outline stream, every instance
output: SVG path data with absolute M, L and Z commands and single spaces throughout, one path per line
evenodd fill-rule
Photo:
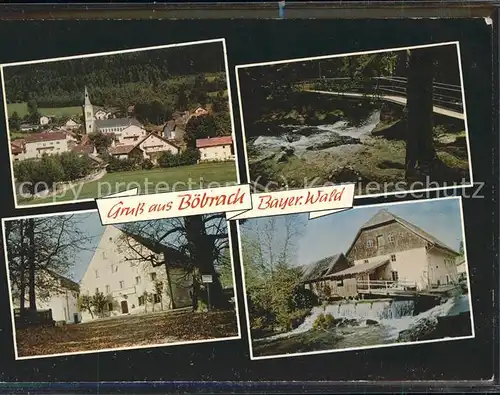
M 282 132 L 274 136 L 264 135 L 257 137 L 253 143 L 254 147 L 259 149 L 259 151 L 273 152 L 279 150 L 283 147 L 293 149 L 295 153 L 299 153 L 309 150 L 313 150 L 317 151 L 341 145 L 350 144 L 359 144 L 362 138 L 369 135 L 380 121 L 380 111 L 377 110 L 372 113 L 358 125 L 354 126 L 344 119 L 333 124 L 324 124 L 312 126 L 304 125 L 280 125 L 279 127 Z
M 470 311 L 469 299 L 468 295 L 462 295 L 456 298 L 450 298 L 446 302 L 414 316 L 414 302 L 402 300 L 397 301 L 385 300 L 337 303 L 315 307 L 301 325 L 291 331 L 264 338 L 252 340 L 257 354 L 270 354 L 331 349 L 340 349 L 392 343 L 397 343 L 401 332 L 438 317 L 453 316 Z M 330 331 L 321 331 L 313 330 L 313 325 L 320 314 L 329 314 L 342 323 Z

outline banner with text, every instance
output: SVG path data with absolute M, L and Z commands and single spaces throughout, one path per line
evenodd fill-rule
M 109 197 L 96 199 L 98 211 L 103 225 L 107 225 L 148 220 L 162 219 L 206 214 L 247 210 L 252 208 L 250 189 L 249 184 L 217 188 L 164 193 L 145 195 L 136 195 L 137 190 L 126 191 Z
M 226 214 L 227 219 L 232 220 L 244 219 L 289 214 L 310 212 L 309 219 L 312 219 L 346 210 L 353 207 L 355 184 L 348 184 L 293 190 L 282 191 L 269 193 L 257 193 L 251 195 L 251 200 L 252 206 L 251 210 L 243 210 L 239 212 L 234 211 Z

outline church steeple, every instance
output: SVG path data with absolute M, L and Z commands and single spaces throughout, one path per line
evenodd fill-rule
M 85 92 L 83 108 L 83 114 L 85 122 L 85 132 L 86 134 L 95 132 L 95 122 L 94 111 L 92 103 L 91 103 L 87 88 L 85 85 Z
M 89 106 L 92 105 L 90 101 L 90 99 L 87 88 L 85 85 L 85 97 L 84 104 L 85 106 Z

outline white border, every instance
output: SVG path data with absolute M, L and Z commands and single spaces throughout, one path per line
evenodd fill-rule
M 88 354 L 92 354 L 104 352 L 115 352 L 129 350 L 186 345 L 204 343 L 216 342 L 241 339 L 241 326 L 240 322 L 236 282 L 234 257 L 231 238 L 231 225 L 230 221 L 226 221 L 228 234 L 232 273 L 235 307 L 235 317 L 237 325 L 237 336 L 233 336 L 190 341 L 182 341 L 160 344 L 144 345 L 128 347 L 122 347 L 70 352 L 42 355 L 37 355 L 21 357 L 18 354 L 15 321 L 8 256 L 6 248 L 4 246 L 4 254 L 7 278 L 8 290 L 14 349 L 15 360 L 21 360 L 47 358 L 75 355 Z M 88 209 L 90 210 L 71 211 L 14 217 L 2 218 L 1 221 L 3 245 L 6 247 L 5 222 L 30 218 L 34 218 L 58 216 L 76 214 L 94 213 L 98 215 L 97 209 Z
M 220 42 L 222 43 L 228 96 L 228 102 L 231 125 L 231 134 L 235 155 L 236 182 L 240 185 L 240 175 L 238 161 L 239 155 L 237 146 L 231 89 L 230 82 L 226 43 L 225 38 L 213 39 L 189 42 L 131 49 L 96 53 L 62 57 L 37 60 L 0 64 L 0 74 L 4 107 L 4 111 L 8 142 L 9 162 L 14 203 L 15 208 L 27 208 L 45 206 L 55 206 L 59 205 L 93 201 L 99 197 L 71 200 L 58 201 L 48 203 L 18 204 L 14 175 L 13 162 L 12 158 L 8 108 L 6 97 L 4 70 L 5 67 L 44 63 L 104 56 L 163 49 Z
M 404 194 L 418 193 L 472 187 L 474 184 L 470 148 L 465 96 L 463 78 L 462 64 L 459 41 L 447 42 L 413 46 L 384 49 L 322 56 L 300 58 L 249 64 L 239 65 L 235 67 L 241 126 L 244 150 L 244 156 L 247 178 L 248 182 L 251 182 L 248 159 L 243 108 L 239 77 L 239 69 L 249 68 L 307 61 L 337 58 L 342 57 L 389 52 L 449 45 L 456 45 L 463 107 L 464 123 L 466 138 L 467 151 L 469 174 L 469 184 L 464 184 L 432 188 L 379 193 L 366 195 L 355 195 L 354 199 L 366 198 Z
M 454 196 L 411 201 L 402 201 L 390 203 L 373 204 L 353 207 L 351 210 L 373 207 L 388 207 L 403 204 L 417 204 L 432 203 L 433 201 L 450 200 L 459 200 L 459 207 L 462 229 L 462 238 L 464 249 L 469 300 L 469 305 L 472 333 L 470 336 L 464 336 L 409 342 L 393 343 L 368 346 L 351 347 L 340 349 L 333 349 L 305 352 L 259 356 L 254 356 L 253 351 L 249 310 L 246 288 L 245 275 L 245 271 L 243 259 L 243 251 L 240 234 L 240 226 L 238 221 L 237 229 L 239 248 L 240 264 L 242 275 L 242 280 L 247 328 L 249 351 L 251 360 L 257 360 L 283 358 L 297 357 L 311 355 L 364 350 L 368 350 L 380 348 L 395 347 L 449 341 L 451 341 L 475 338 L 475 333 L 470 281 L 467 253 L 463 212 L 462 197 Z

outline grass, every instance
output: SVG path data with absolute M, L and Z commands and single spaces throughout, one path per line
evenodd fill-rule
M 154 313 L 130 315 L 78 324 L 71 324 L 59 327 L 31 327 L 16 330 L 16 344 L 19 357 L 36 356 L 87 351 L 98 351 L 103 349 L 126 348 L 151 345 L 165 345 L 182 341 L 196 341 L 237 336 L 237 318 L 234 311 L 217 311 L 201 313 L 187 312 L 165 311 Z
M 81 184 L 75 184 L 73 188 L 52 197 L 29 199 L 22 199 L 18 197 L 18 204 L 43 204 L 51 202 L 61 202 L 101 197 L 127 190 L 135 187 L 139 188 L 139 194 L 161 193 L 200 188 L 200 178 L 203 177 L 203 188 L 224 186 L 228 183 L 236 184 L 237 179 L 235 162 L 213 162 L 179 167 L 125 172 L 109 173 L 99 180 Z M 208 185 L 212 182 L 216 185 Z
M 71 106 L 73 107 L 50 108 L 37 108 L 41 115 L 47 115 L 59 117 L 70 117 L 82 114 L 82 107 L 78 106 Z M 8 109 L 8 113 L 9 117 L 16 111 L 21 118 L 28 114 L 28 110 L 26 101 L 21 103 L 12 103 L 7 105 Z

